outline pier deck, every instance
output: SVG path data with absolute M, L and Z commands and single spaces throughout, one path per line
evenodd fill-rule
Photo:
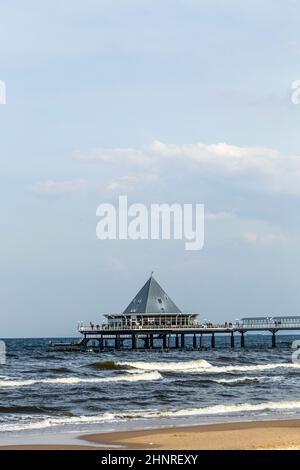
M 276 324 L 273 322 L 261 325 L 234 325 L 230 326 L 220 325 L 204 326 L 206 325 L 197 325 L 185 327 L 165 327 L 156 326 L 151 327 L 147 326 L 141 327 L 112 327 L 107 325 L 101 326 L 79 326 L 78 331 L 82 336 L 81 341 L 70 343 L 57 343 L 48 345 L 52 348 L 58 349 L 62 351 L 82 351 L 93 350 L 97 351 L 114 350 L 159 350 L 182 349 L 203 349 L 203 336 L 209 336 L 211 348 L 216 348 L 216 339 L 218 335 L 228 335 L 230 342 L 230 347 L 235 348 L 237 340 L 241 348 L 245 347 L 245 337 L 247 332 L 254 332 L 271 333 L 271 346 L 276 347 L 276 333 L 283 331 L 300 331 L 300 318 L 298 323 L 288 325 L 284 323 Z M 186 339 L 191 338 L 188 346 Z

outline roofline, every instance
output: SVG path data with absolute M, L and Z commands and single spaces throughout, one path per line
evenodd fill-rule
M 161 296 L 165 296 L 169 303 L 174 305 L 168 305 L 166 310 L 175 309 L 177 310 L 173 313 L 181 313 L 181 310 L 179 308 L 154 277 L 152 271 L 150 276 L 135 296 L 127 306 L 123 312 L 125 314 L 131 314 L 136 312 L 131 312 L 131 309 L 135 308 L 142 311 L 141 313 L 148 314 L 153 314 L 153 312 L 147 310 L 153 307 L 153 300 L 150 294 L 152 287 L 153 286 L 157 287 L 161 292 Z M 141 297 L 146 300 L 142 304 L 139 302 L 141 305 L 136 307 L 135 303 L 139 295 L 146 287 L 147 289 L 146 294 L 142 293 L 147 297 Z M 160 314 L 160 311 L 156 310 L 156 314 Z M 151 302 L 149 301 L 151 297 Z M 152 303 L 152 306 L 149 304 Z M 139 313 L 138 311 L 135 313 Z M 169 312 L 172 313 L 174 312 Z

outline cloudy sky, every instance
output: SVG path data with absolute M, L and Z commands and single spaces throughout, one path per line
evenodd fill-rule
M 212 321 L 233 320 L 244 315 L 299 314 L 300 250 L 300 107 L 291 102 L 291 83 L 300 78 L 300 6 L 297 0 L 163 0 L 50 0 L 2 1 L 0 5 L 0 77 L 7 85 L 7 104 L 0 106 L 1 209 L 0 260 L 1 336 L 60 336 L 73 334 L 77 321 L 98 320 L 101 314 L 123 310 L 152 271 L 176 303 L 184 310 L 195 312 Z M 130 202 L 205 203 L 205 248 L 198 252 L 186 252 L 182 241 L 98 241 L 95 234 L 97 205 L 104 202 L 116 203 L 120 194 L 127 194 Z

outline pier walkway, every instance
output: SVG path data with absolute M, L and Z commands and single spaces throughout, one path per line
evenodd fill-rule
M 238 344 L 241 348 L 245 347 L 245 341 L 246 333 L 251 332 L 271 333 L 271 346 L 276 347 L 276 334 L 281 331 L 300 331 L 300 317 L 252 317 L 241 319 L 235 323 L 215 324 L 210 323 L 206 324 L 195 323 L 186 326 L 150 325 L 119 326 L 106 324 L 100 325 L 91 324 L 87 325 L 80 324 L 77 329 L 82 336 L 80 342 L 51 344 L 51 346 L 61 350 L 81 351 L 90 350 L 100 351 L 109 350 L 159 350 L 182 349 L 202 349 L 204 346 L 203 336 L 209 336 L 211 349 L 216 347 L 216 339 L 218 335 L 228 335 L 230 342 L 230 347 L 233 348 Z

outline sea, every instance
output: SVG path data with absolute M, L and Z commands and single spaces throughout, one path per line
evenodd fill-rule
M 6 363 L 0 366 L 0 444 L 6 442 L 9 437 L 25 441 L 29 437 L 65 433 L 83 433 L 146 428 L 175 425 L 205 424 L 231 421 L 300 418 L 300 364 L 292 361 L 293 343 L 300 336 L 277 335 L 277 348 L 271 349 L 271 335 L 247 334 L 245 348 L 240 348 L 236 337 L 236 347 L 231 350 L 228 337 L 217 335 L 215 349 L 209 348 L 209 337 L 204 350 L 196 350 L 160 352 L 125 351 L 121 352 L 65 352 L 47 351 L 50 338 L 36 339 L 5 339 L 7 352 Z

